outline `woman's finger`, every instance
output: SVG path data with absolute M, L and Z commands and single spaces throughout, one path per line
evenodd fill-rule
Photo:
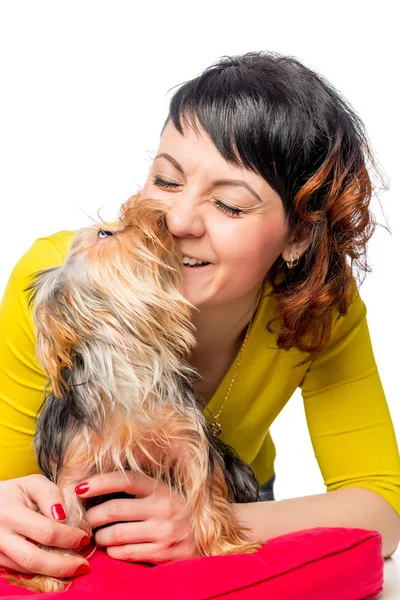
M 47 551 L 40 548 L 24 539 L 19 536 L 13 535 L 8 539 L 7 548 L 7 556 L 18 566 L 18 570 L 25 572 L 43 574 L 60 578 L 88 573 L 90 569 L 86 560 L 79 556 L 64 555 Z
M 154 542 L 156 535 L 154 524 L 148 521 L 139 521 L 141 522 L 126 523 L 113 525 L 109 527 L 101 529 L 95 533 L 95 541 L 100 546 L 108 546 L 133 544 Z
M 8 557 L 4 554 L 0 552 L 0 572 L 11 573 L 17 572 L 18 573 L 28 573 L 28 571 L 22 570 L 22 568 Z
M 167 548 L 155 543 L 145 543 L 141 544 L 131 544 L 107 547 L 107 554 L 112 558 L 132 562 L 147 562 L 160 565 L 172 561 L 182 560 L 191 556 L 183 543 Z
M 89 543 L 89 538 L 81 529 L 57 522 L 43 515 L 34 512 L 23 506 L 19 506 L 14 516 L 12 527 L 14 532 L 46 546 L 69 549 L 78 548 L 85 546 Z
M 44 515 L 54 520 L 62 522 L 66 520 L 67 516 L 62 493 L 58 486 L 42 475 L 32 475 L 20 479 L 20 486 L 27 499 L 33 503 L 32 509 L 36 505 Z
M 89 478 L 77 485 L 75 489 L 78 494 L 84 498 L 94 497 L 95 496 L 117 492 L 124 492 L 139 497 L 144 497 L 153 494 L 158 484 L 160 483 L 143 474 L 134 473 L 130 471 L 116 471 L 108 473 L 96 475 Z
M 87 513 L 87 517 L 92 528 L 96 528 L 109 523 L 124 521 L 144 521 L 154 514 L 154 507 L 145 499 L 139 499 L 134 498 L 130 499 L 117 499 L 109 500 L 103 503 L 89 509 Z

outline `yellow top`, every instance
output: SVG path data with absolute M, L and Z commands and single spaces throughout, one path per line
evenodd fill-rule
M 275 448 L 269 432 L 269 427 L 298 386 L 302 389 L 307 422 L 315 454 L 328 491 L 355 486 L 369 488 L 384 497 L 400 515 L 400 459 L 393 426 L 373 355 L 366 318 L 366 307 L 358 294 L 347 315 L 341 318 L 335 311 L 330 346 L 309 364 L 295 367 L 305 356 L 297 348 L 286 351 L 276 348 L 275 336 L 267 331 L 265 325 L 273 313 L 275 299 L 267 295 L 269 286 L 266 282 L 263 296 L 253 322 L 236 380 L 220 417 L 224 441 L 236 449 L 241 457 L 253 466 L 260 482 L 265 483 L 274 473 Z M 38 469 L 31 444 L 35 426 L 35 415 L 43 400 L 46 378 L 36 358 L 34 327 L 24 291 L 30 275 L 38 270 L 61 264 L 64 260 L 75 232 L 62 231 L 49 237 L 38 239 L 14 267 L 0 309 L 0 480 L 36 473 Z M 217 414 L 233 375 L 234 361 L 209 404 L 211 411 Z M 291 439 L 287 442 L 296 450 L 296 441 Z

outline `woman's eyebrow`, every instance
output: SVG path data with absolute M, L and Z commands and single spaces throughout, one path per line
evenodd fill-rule
M 167 153 L 161 153 L 157 155 L 154 160 L 156 160 L 158 158 L 164 158 L 170 162 L 180 173 L 184 175 L 184 171 L 180 164 L 170 155 Z
M 224 179 L 220 180 L 216 180 L 212 182 L 212 186 L 220 186 L 229 185 L 238 187 L 240 186 L 246 188 L 256 198 L 258 202 L 262 203 L 262 199 L 249 184 L 243 181 L 234 179 Z M 172 156 L 167 153 L 161 153 L 156 156 L 154 160 L 158 158 L 164 158 L 168 161 L 184 176 L 184 171 L 182 167 Z

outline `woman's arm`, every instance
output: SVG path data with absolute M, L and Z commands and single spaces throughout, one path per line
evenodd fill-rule
M 247 504 L 236 504 L 235 508 L 240 522 L 251 530 L 247 536 L 250 541 L 265 540 L 296 531 L 319 527 L 338 527 L 359 528 L 378 531 L 381 535 L 383 543 L 382 550 L 383 557 L 390 557 L 396 550 L 400 541 L 400 518 L 388 502 L 378 494 L 368 489 L 354 487 L 321 494 L 270 502 L 262 502 Z
M 389 556 L 395 551 L 400 539 L 400 458 L 392 421 L 374 358 L 366 317 L 366 308 L 358 293 L 347 315 L 343 317 L 337 316 L 333 326 L 330 344 L 311 364 L 301 384 L 307 423 L 313 447 L 328 493 L 239 508 L 245 521 L 253 523 L 255 534 L 265 533 L 268 538 L 292 531 L 314 527 L 351 527 L 378 530 L 383 539 L 383 556 Z

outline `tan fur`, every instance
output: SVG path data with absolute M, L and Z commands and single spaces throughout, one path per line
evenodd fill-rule
M 90 426 L 84 424 L 66 433 L 64 467 L 54 469 L 53 476 L 63 493 L 69 525 L 79 527 L 91 535 L 91 530 L 86 518 L 85 502 L 74 492 L 75 485 L 93 474 L 118 470 L 128 470 L 147 475 L 179 491 L 186 506 L 193 516 L 191 532 L 200 555 L 213 555 L 255 551 L 261 544 L 249 544 L 230 504 L 222 464 L 217 460 L 212 478 L 209 472 L 209 451 L 206 432 L 207 424 L 200 410 L 186 403 L 175 376 L 189 382 L 195 373 L 184 360 L 196 343 L 191 319 L 191 306 L 182 295 L 181 253 L 164 223 L 164 212 L 157 203 L 133 197 L 123 205 L 118 223 L 105 229 L 115 231 L 115 236 L 98 240 L 99 225 L 81 230 L 75 237 L 65 264 L 59 270 L 44 275 L 43 285 L 34 293 L 38 356 L 49 377 L 54 395 L 59 399 L 69 388 L 65 373 L 74 367 L 74 354 L 85 356 L 85 400 L 94 418 Z M 62 590 L 68 581 L 39 575 L 30 580 L 9 578 L 13 583 L 38 592 Z

